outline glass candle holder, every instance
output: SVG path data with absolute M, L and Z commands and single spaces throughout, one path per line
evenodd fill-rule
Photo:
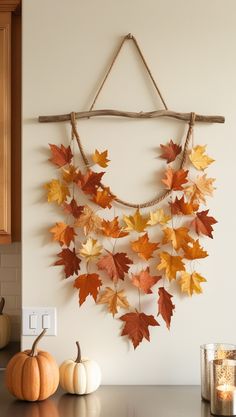
M 230 344 L 224 344 L 216 343 L 214 344 L 205 344 L 200 347 L 201 351 L 201 395 L 204 400 L 210 401 L 210 361 L 218 359 L 236 359 L 236 345 Z
M 228 359 L 219 359 L 211 361 L 210 366 L 210 389 L 211 403 L 210 407 L 212 415 L 225 416 L 236 416 L 236 360 Z

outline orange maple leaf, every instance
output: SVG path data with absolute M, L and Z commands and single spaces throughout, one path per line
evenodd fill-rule
M 104 174 L 104 172 L 98 173 L 93 172 L 92 170 L 88 169 L 86 173 L 84 175 L 79 171 L 77 175 L 76 183 L 79 188 L 86 194 L 96 194 L 98 188 L 101 184 L 101 179 Z
M 137 312 L 128 313 L 120 317 L 120 320 L 124 321 L 125 325 L 122 331 L 121 336 L 127 335 L 132 342 L 135 350 L 142 341 L 144 337 L 150 342 L 150 336 L 148 326 L 159 326 L 159 324 L 156 320 L 153 315 L 147 315 L 141 312 L 141 313 Z
M 67 249 L 63 249 L 57 256 L 62 259 L 60 259 L 54 263 L 55 266 L 62 265 L 64 266 L 64 270 L 66 278 L 78 273 L 78 271 L 80 268 L 80 264 L 81 260 L 77 257 L 75 250 L 75 247 L 72 252 L 69 248 L 65 248 Z
M 160 314 L 166 323 L 166 325 L 168 329 L 170 328 L 171 318 L 173 315 L 173 310 L 175 309 L 175 305 L 173 303 L 171 299 L 173 296 L 169 293 L 166 291 L 164 287 L 160 287 L 158 290 L 159 297 L 158 302 L 158 314 Z
M 100 207 L 105 208 L 111 208 L 111 202 L 114 200 L 115 196 L 111 194 L 110 189 L 109 187 L 105 187 L 105 188 L 101 190 L 97 190 L 95 195 L 93 196 L 92 201 L 99 205 Z
M 192 222 L 191 224 L 192 226 L 195 230 L 198 235 L 201 234 L 205 235 L 211 238 L 213 238 L 212 231 L 213 231 L 212 224 L 216 224 L 217 222 L 215 218 L 208 215 L 209 210 L 205 210 L 197 213 L 195 218 Z
M 195 240 L 197 241 L 194 241 L 184 247 L 183 246 L 184 252 L 184 258 L 191 260 L 196 259 L 204 258 L 208 256 L 208 253 L 202 249 L 201 245 L 200 247 L 199 240 Z
M 130 259 L 129 259 L 126 253 L 116 253 L 114 254 L 107 250 L 105 251 L 109 254 L 104 256 L 98 261 L 97 265 L 99 270 L 105 270 L 110 278 L 116 283 L 119 279 L 124 279 L 125 273 L 127 273 L 129 269 L 129 265 L 130 265 L 134 262 Z
M 183 195 L 179 200 L 178 197 L 176 197 L 174 202 L 169 203 L 171 208 L 171 213 L 174 215 L 190 215 L 197 211 L 200 205 L 194 202 L 185 202 L 184 197 Z
M 69 247 L 71 242 L 74 242 L 74 236 L 78 235 L 75 232 L 73 227 L 71 227 L 63 222 L 59 222 L 61 223 L 56 223 L 56 225 L 52 228 L 50 230 L 51 233 L 53 233 L 53 239 L 54 241 L 58 241 L 60 244 L 61 245 L 65 245 Z
M 148 266 L 145 270 L 143 270 L 138 274 L 132 274 L 131 277 L 132 284 L 143 291 L 146 294 L 152 294 L 152 292 L 151 287 L 155 285 L 162 277 L 160 276 L 154 276 L 150 275 L 150 270 Z
M 166 185 L 168 189 L 173 190 L 183 190 L 183 184 L 187 183 L 188 181 L 187 177 L 188 173 L 188 170 L 180 169 L 176 171 L 175 172 L 172 168 L 168 168 L 166 172 L 165 171 L 166 178 L 162 179 L 162 182 Z
M 134 241 L 131 242 L 131 247 L 133 251 L 137 253 L 140 258 L 147 260 L 151 258 L 154 251 L 159 247 L 159 243 L 153 243 L 149 241 L 149 238 L 147 233 L 144 234 L 144 235 L 138 238 L 138 240 Z
M 68 183 L 76 181 L 78 173 L 77 174 L 77 169 L 74 165 L 70 164 L 67 168 L 63 168 L 62 172 L 63 180 Z
M 93 161 L 100 166 L 104 168 L 106 168 L 108 166 L 108 162 L 110 162 L 111 161 L 107 158 L 108 154 L 108 152 L 106 149 L 104 152 L 100 152 L 96 149 L 94 154 L 92 156 Z
M 181 153 L 182 149 L 183 148 L 179 145 L 178 145 L 171 140 L 170 141 L 167 145 L 163 145 L 161 144 L 160 146 L 163 152 L 162 153 L 159 158 L 166 159 L 167 163 L 169 163 L 175 160 L 177 156 Z
M 59 167 L 61 167 L 65 165 L 70 163 L 73 156 L 70 146 L 67 147 L 67 148 L 62 144 L 60 148 L 56 145 L 52 144 L 49 144 L 51 150 L 52 156 L 53 157 L 49 160 L 53 163 Z
M 102 284 L 102 282 L 98 274 L 94 273 L 90 274 L 84 274 L 77 277 L 74 282 L 74 287 L 78 289 L 79 289 L 79 302 L 80 306 L 83 304 L 89 294 L 90 295 L 94 298 L 94 301 L 96 301 L 99 290 Z
M 102 223 L 103 234 L 108 237 L 117 238 L 121 238 L 126 236 L 130 234 L 129 233 L 122 230 L 122 229 L 119 225 L 118 220 L 118 216 L 116 216 L 113 220 L 109 221 L 107 220 L 103 220 Z
M 172 279 L 176 279 L 176 275 L 178 271 L 185 271 L 185 266 L 184 264 L 181 256 L 173 256 L 171 255 L 167 252 L 162 252 L 159 254 L 161 261 L 157 266 L 157 269 L 160 270 L 164 269 L 167 277 L 171 282 Z
M 178 250 L 183 247 L 189 242 L 193 241 L 192 237 L 188 234 L 189 230 L 189 229 L 185 227 L 181 227 L 176 229 L 168 228 L 163 229 L 164 236 L 163 237 L 162 243 L 165 244 L 171 242 L 174 249 Z

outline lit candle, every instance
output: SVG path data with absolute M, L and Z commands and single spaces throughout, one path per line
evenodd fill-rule
M 221 385 L 217 387 L 216 388 L 216 394 L 218 399 L 224 401 L 232 401 L 234 396 L 236 392 L 236 387 L 232 386 L 233 385 L 223 384 L 225 385 Z

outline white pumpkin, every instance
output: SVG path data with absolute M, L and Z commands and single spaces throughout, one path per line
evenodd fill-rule
M 10 341 L 11 327 L 10 319 L 8 315 L 4 314 L 3 313 L 3 309 L 5 304 L 5 300 L 2 296 L 0 303 L 0 349 L 4 348 L 9 342 Z
M 78 353 L 76 360 L 67 360 L 62 363 L 60 367 L 60 384 L 63 389 L 67 392 L 73 394 L 80 394 L 78 395 L 88 394 L 94 392 L 99 386 L 101 382 L 101 371 L 99 365 L 95 361 L 87 359 L 81 359 L 81 354 L 80 347 L 78 342 L 76 342 Z

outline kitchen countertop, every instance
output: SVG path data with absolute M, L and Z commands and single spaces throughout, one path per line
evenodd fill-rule
M 4 385 L 4 371 L 0 371 L 0 417 L 33 417 L 37 416 L 44 417 L 211 417 L 208 403 L 201 401 L 199 386 L 124 386 L 102 386 L 94 393 L 84 396 L 79 396 L 66 394 L 59 388 L 56 393 L 50 398 L 41 402 L 30 403 L 16 400 L 9 394 Z

